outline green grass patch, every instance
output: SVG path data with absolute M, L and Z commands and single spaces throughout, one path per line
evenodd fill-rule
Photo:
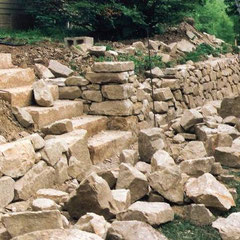
M 210 226 L 196 226 L 185 220 L 177 216 L 176 215 L 174 221 L 165 224 L 161 226 L 160 231 L 170 240 L 221 240 L 221 238 L 219 232 L 215 229 Z

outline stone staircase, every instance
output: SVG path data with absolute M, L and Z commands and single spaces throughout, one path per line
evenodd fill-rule
M 40 130 L 44 127 L 60 120 L 67 119 L 71 120 L 73 127 L 73 134 L 78 134 L 79 130 L 87 130 L 88 146 L 91 158 L 93 164 L 99 163 L 120 153 L 124 148 L 128 148 L 132 141 L 132 136 L 131 132 L 119 131 L 109 131 L 107 126 L 108 118 L 103 116 L 83 115 L 83 104 L 81 100 L 59 100 L 58 85 L 49 85 L 54 99 L 54 106 L 50 107 L 42 107 L 35 104 L 32 85 L 35 80 L 35 75 L 33 69 L 28 68 L 26 69 L 18 68 L 13 66 L 9 54 L 0 54 L 0 58 L 1 59 L 8 58 L 8 65 L 4 65 L 1 60 L 0 61 L 0 99 L 7 101 L 14 107 L 20 107 L 27 111 L 32 116 L 34 123 L 35 130 Z M 54 136 L 60 139 L 62 136 Z

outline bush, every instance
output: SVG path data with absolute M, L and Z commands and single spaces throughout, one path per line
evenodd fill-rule
M 192 12 L 201 0 L 187 0 L 183 1 L 175 0 L 168 1 L 164 0 L 26 0 L 28 12 L 35 16 L 39 27 L 47 28 L 51 27 L 64 27 L 68 21 L 72 24 L 73 30 L 82 32 L 100 39 L 108 39 L 113 40 L 131 38 L 145 37 L 148 29 L 151 35 L 158 33 L 163 31 L 163 26 L 177 23 L 182 20 L 186 13 L 187 12 Z

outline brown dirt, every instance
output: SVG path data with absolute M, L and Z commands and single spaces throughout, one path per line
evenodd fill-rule
M 2 100 L 0 100 L 0 135 L 4 136 L 8 142 L 13 141 L 22 137 L 26 136 L 31 130 L 27 129 L 29 130 L 24 129 L 17 121 L 12 113 L 12 111 L 10 105 L 6 102 Z

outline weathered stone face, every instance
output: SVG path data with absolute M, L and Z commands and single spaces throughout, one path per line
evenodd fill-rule
M 133 86 L 132 86 L 129 84 L 123 84 L 121 85 L 106 85 L 102 86 L 102 93 L 104 97 L 110 100 L 119 100 L 126 99 L 130 98 L 133 94 Z
M 35 68 L 36 74 L 40 79 L 45 79 L 54 78 L 54 76 L 50 70 L 48 68 L 41 64 L 35 64 Z
M 103 73 L 87 72 L 85 77 L 86 77 L 87 81 L 88 80 L 92 83 L 97 83 L 101 84 L 106 83 L 116 83 L 120 84 L 125 83 L 127 82 L 129 78 L 129 74 L 128 72 L 114 73 Z
M 117 182 L 116 189 L 129 189 L 131 194 L 131 201 L 134 202 L 138 200 L 147 194 L 148 190 L 148 184 L 146 176 L 129 164 L 123 163 L 120 166 L 119 176 Z
M 12 178 L 5 176 L 0 178 L 0 207 L 2 208 L 8 205 L 14 198 L 14 186 L 15 182 Z
M 67 86 L 65 87 L 59 87 L 59 98 L 62 99 L 66 99 L 73 100 L 77 98 L 80 98 L 82 94 L 80 88 L 77 86 Z
M 21 140 L 17 141 L 1 145 L 0 146 L 0 171 L 6 175 L 9 176 L 13 178 L 17 178 L 22 176 L 34 165 L 35 161 L 35 154 L 34 149 L 30 141 L 31 140 Z
M 174 213 L 172 209 L 169 204 L 165 203 L 149 202 L 143 202 L 139 201 L 134 203 L 129 207 L 129 208 L 124 211 L 117 214 L 117 220 L 126 221 L 131 220 L 135 220 L 145 222 L 151 225 L 155 225 L 156 226 L 173 220 L 174 218 Z
M 88 212 L 92 212 L 97 214 L 102 215 L 107 219 L 113 217 L 117 210 L 116 206 L 115 206 L 111 191 L 106 181 L 102 178 L 96 175 L 96 173 L 92 173 L 82 181 L 78 189 L 77 190 L 76 195 L 71 198 L 67 204 L 67 209 L 71 217 L 78 219 L 78 218 L 82 216 Z M 81 208 L 78 207 L 81 206 Z
M 118 72 L 122 72 L 133 71 L 135 67 L 134 64 L 134 62 L 95 62 L 92 68 L 93 71 L 96 72 L 111 73 Z
M 236 206 L 232 196 L 225 186 L 216 180 L 214 176 L 208 173 L 204 174 L 198 178 L 193 178 L 189 179 L 185 186 L 187 196 L 193 200 L 196 203 L 204 204 L 207 207 L 213 207 L 222 210 L 229 210 L 232 206 Z
M 201 123 L 203 121 L 203 117 L 197 110 L 193 109 L 189 110 L 185 110 L 180 123 L 182 127 L 186 130 L 187 130 L 191 127 L 198 123 Z
M 224 98 L 221 104 L 221 108 L 219 110 L 219 115 L 223 118 L 230 116 L 234 116 L 239 118 L 240 116 L 240 97 L 237 97 L 233 98 Z
M 73 70 L 72 70 L 66 66 L 62 64 L 55 60 L 51 60 L 50 59 L 48 68 L 53 72 L 56 77 L 69 77 L 73 72 Z

